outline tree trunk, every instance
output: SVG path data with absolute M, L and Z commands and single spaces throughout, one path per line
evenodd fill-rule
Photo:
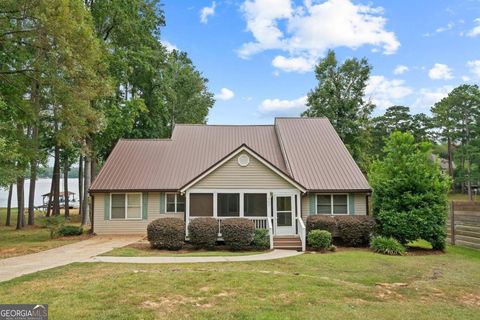
M 91 160 L 91 182 L 95 181 L 96 175 L 97 159 L 94 157 L 92 157 Z
M 7 204 L 6 221 L 5 226 L 10 226 L 11 224 L 11 203 L 13 191 L 13 184 L 10 184 L 9 188 Z
M 84 161 L 84 183 L 83 188 L 84 186 L 83 195 L 82 216 L 82 220 L 81 225 L 84 226 L 89 224 L 89 201 L 88 192 L 90 185 L 91 180 L 90 169 L 91 171 L 90 156 L 86 154 Z
M 52 202 L 52 198 L 54 190 L 54 179 L 53 175 L 52 175 L 50 191 L 48 198 L 47 206 L 46 217 L 50 217 L 51 216 Z
M 17 205 L 18 209 L 17 216 L 17 223 L 16 228 L 17 230 L 21 229 L 25 226 L 24 211 L 24 177 L 18 177 L 17 180 Z
M 28 225 L 34 225 L 34 207 L 35 191 L 36 187 L 37 169 L 37 163 L 34 159 L 31 162 L 31 168 L 30 181 L 29 190 L 28 211 Z
M 453 168 L 452 145 L 451 137 L 448 137 L 447 143 L 448 149 L 448 173 L 452 180 L 452 186 L 453 184 Z
M 60 215 L 60 161 L 60 148 L 58 144 L 56 144 L 54 148 L 54 158 L 55 156 L 53 174 L 54 186 L 53 211 L 53 215 L 58 216 L 56 215 Z
M 64 162 L 64 166 L 63 170 L 64 176 L 64 212 L 65 218 L 68 218 L 69 216 L 69 198 L 68 179 L 68 172 L 69 170 L 68 157 L 65 157 Z
M 78 197 L 79 203 L 79 212 L 80 216 L 82 214 L 83 196 L 83 157 L 84 156 L 80 155 L 79 162 L 78 181 L 79 199 Z

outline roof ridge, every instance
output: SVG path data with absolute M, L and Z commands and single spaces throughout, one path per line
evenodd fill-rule
M 262 127 L 267 127 L 265 126 L 271 127 L 275 125 L 273 124 L 256 124 L 252 125 L 244 124 L 176 124 L 176 126 L 193 126 L 212 127 L 253 127 L 257 126 Z
M 311 119 L 315 120 L 320 119 L 324 119 L 328 120 L 328 118 L 326 117 L 306 117 L 298 116 L 294 117 L 282 116 L 278 116 L 280 117 L 275 117 L 275 120 L 280 119 L 293 119 L 291 120 L 302 119 L 309 120 Z
M 120 138 L 119 141 L 172 141 L 172 139 L 170 138 Z

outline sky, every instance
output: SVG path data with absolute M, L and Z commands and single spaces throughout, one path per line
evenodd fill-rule
M 166 27 L 162 28 L 161 40 L 169 48 L 174 48 L 187 52 L 197 68 L 209 81 L 209 90 L 215 94 L 216 101 L 208 117 L 208 124 L 272 124 L 275 116 L 299 116 L 306 108 L 306 94 L 317 85 L 313 68 L 329 49 L 335 50 L 338 60 L 366 57 L 373 68 L 365 96 L 376 104 L 374 115 L 382 114 L 388 106 L 405 105 L 411 108 L 412 113 L 429 112 L 431 106 L 460 83 L 480 83 L 480 0 L 457 0 L 453 1 L 431 0 L 373 1 L 327 0 L 318 1 L 268 0 L 225 1 L 183 0 L 163 0 L 162 5 L 166 19 Z

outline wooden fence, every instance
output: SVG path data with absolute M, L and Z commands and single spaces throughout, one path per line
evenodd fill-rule
M 447 238 L 450 243 L 480 249 L 480 202 L 470 201 L 451 201 L 450 205 L 449 216 L 447 223 Z

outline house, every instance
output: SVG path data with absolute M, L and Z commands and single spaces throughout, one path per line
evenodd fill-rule
M 271 246 L 305 248 L 305 220 L 310 215 L 366 215 L 368 210 L 368 196 L 371 191 L 369 184 L 329 121 L 324 118 L 276 118 L 273 125 L 176 125 L 170 139 L 120 139 L 90 188 L 93 199 L 94 231 L 98 234 L 116 234 L 145 233 L 149 221 L 164 217 L 180 217 L 187 223 L 198 217 L 214 217 L 219 221 L 219 237 L 221 237 L 221 221 L 234 217 L 244 217 L 253 221 L 256 227 L 268 229 L 271 236 Z

